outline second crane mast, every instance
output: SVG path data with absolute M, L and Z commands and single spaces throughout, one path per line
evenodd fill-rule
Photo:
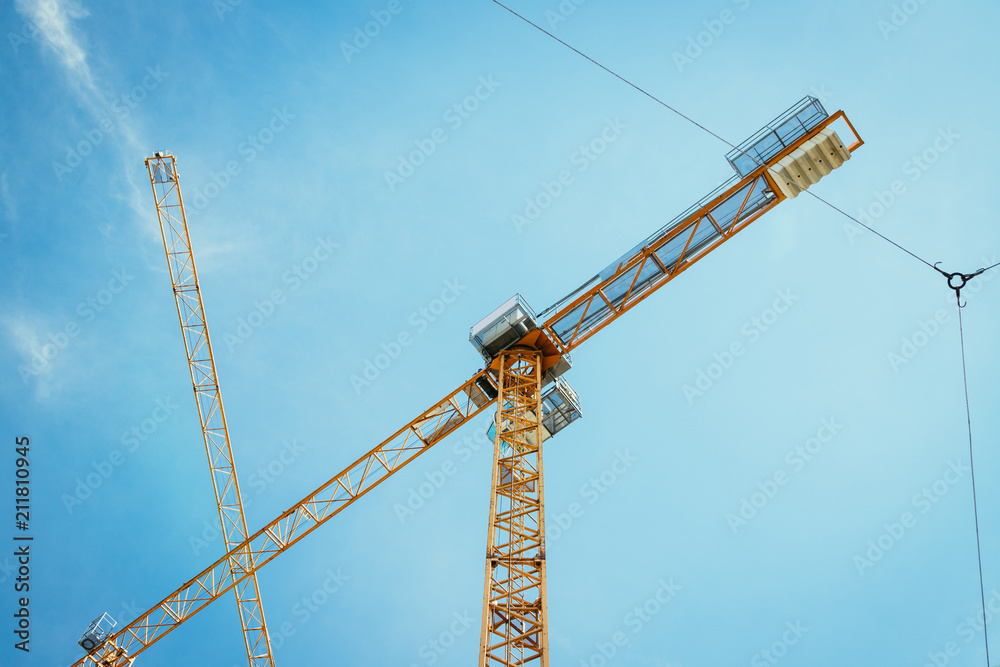
M 155 153 L 146 163 L 153 192 L 183 337 L 219 514 L 226 551 L 230 551 L 247 539 L 248 533 L 241 494 L 235 469 L 227 422 L 220 393 L 214 358 L 179 185 L 175 156 L 165 153 Z M 263 611 L 256 574 L 252 574 L 234 585 L 248 658 L 250 667 L 275 667 Z M 252 570 L 251 553 L 245 549 L 230 555 L 233 575 Z

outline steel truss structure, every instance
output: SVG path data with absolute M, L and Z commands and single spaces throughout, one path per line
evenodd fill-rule
M 541 408 L 542 382 L 542 356 L 540 351 L 516 349 L 499 354 L 499 388 L 487 549 L 484 602 L 479 666 L 484 667 L 535 664 L 548 667 L 544 531 Z
M 287 549 L 360 498 L 453 431 L 479 414 L 493 402 L 487 395 L 495 396 L 496 386 L 490 371 L 485 370 L 478 373 L 311 494 L 226 554 L 155 606 L 118 631 L 97 651 L 76 662 L 73 666 L 126 667 L 133 658 L 252 575 Z M 245 567 L 234 569 L 231 556 L 246 554 Z
M 159 153 L 146 160 L 179 318 L 205 445 L 226 549 L 234 577 L 246 573 L 251 568 L 250 554 L 246 549 L 234 551 L 234 547 L 244 542 L 248 536 L 239 484 L 235 470 L 229 432 L 220 393 L 214 358 L 179 184 L 175 158 L 171 155 Z M 235 590 L 248 660 L 250 667 L 274 667 L 274 663 L 256 576 L 252 573 L 236 583 Z

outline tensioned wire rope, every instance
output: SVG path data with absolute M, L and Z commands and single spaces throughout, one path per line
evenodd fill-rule
M 976 495 L 971 415 L 969 400 L 964 334 L 962 319 L 961 287 L 954 287 L 951 283 L 952 277 L 958 275 L 963 277 L 962 286 L 973 277 L 1000 266 L 1000 262 L 967 275 L 959 274 L 947 274 L 935 265 L 828 201 L 796 184 L 799 189 L 879 237 L 893 246 L 949 279 L 949 286 L 956 291 L 959 313 L 961 355 L 969 440 L 970 463 L 980 588 L 982 605 L 983 628 L 987 662 L 990 667 L 985 599 L 977 500 Z M 519 19 L 543 33 L 606 72 L 680 117 L 733 149 L 738 149 L 735 145 L 707 127 L 591 57 L 497 0 L 490 0 L 495 4 Z M 762 166 L 760 159 L 755 157 L 757 164 Z

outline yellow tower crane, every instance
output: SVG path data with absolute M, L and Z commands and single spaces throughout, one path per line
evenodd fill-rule
M 537 316 L 518 294 L 471 329 L 470 340 L 489 365 L 253 535 L 229 548 L 228 553 L 116 633 L 93 623 L 86 636 L 93 648 L 73 666 L 121 667 L 224 594 L 252 580 L 256 571 L 478 414 L 496 404 L 492 477 L 479 666 L 548 664 L 542 443 L 581 416 L 578 397 L 562 376 L 572 366 L 570 352 L 785 199 L 797 196 L 842 164 L 864 143 L 842 110 L 829 116 L 819 101 L 807 96 L 725 156 L 737 174 L 564 298 Z M 167 173 L 178 192 L 177 203 L 182 209 L 175 169 Z

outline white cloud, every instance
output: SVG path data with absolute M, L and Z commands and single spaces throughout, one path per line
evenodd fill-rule
M 96 127 L 116 116 L 101 89 L 114 89 L 96 81 L 88 60 L 88 54 L 75 23 L 89 15 L 89 11 L 76 0 L 16 0 L 16 9 L 26 20 L 37 27 L 40 40 L 56 57 L 83 107 L 89 111 Z M 154 240 L 158 236 L 150 231 L 148 197 L 143 197 L 140 190 L 146 179 L 136 173 L 146 174 L 140 159 L 148 152 L 147 142 L 143 141 L 133 124 L 123 117 L 116 120 L 116 130 L 112 135 L 122 163 L 120 178 L 115 180 L 112 190 L 119 189 L 125 191 L 112 195 L 126 203 L 136 216 L 136 224 Z
M 73 33 L 71 21 L 89 17 L 89 12 L 74 0 L 17 0 L 16 9 L 20 14 L 37 27 L 46 45 L 53 51 L 63 67 L 73 75 L 74 83 L 80 85 L 88 94 L 100 97 L 93 80 L 86 53 Z
M 59 348 L 47 342 L 39 332 L 46 327 L 38 322 L 29 322 L 25 315 L 4 317 L 3 325 L 6 330 L 15 350 L 20 353 L 22 360 L 17 369 L 18 377 L 27 385 L 34 384 L 36 400 L 43 400 L 50 397 L 52 390 L 51 384 L 53 363 L 58 357 Z M 45 352 L 50 352 L 47 359 Z M 49 349 L 45 350 L 48 343 Z

